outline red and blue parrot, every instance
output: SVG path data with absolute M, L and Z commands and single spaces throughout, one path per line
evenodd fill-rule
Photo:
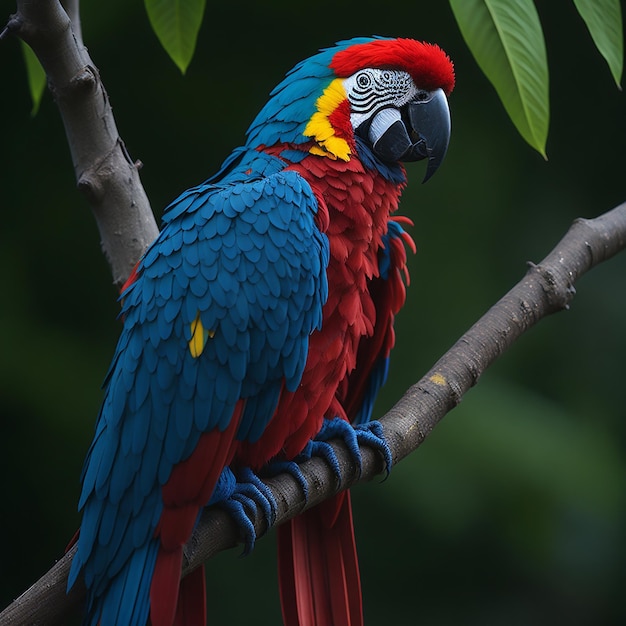
M 405 301 L 406 245 L 414 246 L 402 226 L 410 221 L 394 216 L 406 179 L 402 162 L 427 159 L 426 180 L 436 171 L 446 152 L 451 128 L 447 97 L 455 86 L 452 62 L 438 46 L 411 40 L 373 37 L 343 41 L 296 65 L 276 88 L 248 130 L 245 145 L 235 150 L 214 177 L 180 195 L 165 211 L 161 233 L 139 262 L 121 293 L 123 329 L 105 383 L 105 395 L 82 474 L 82 523 L 67 587 L 82 575 L 87 589 L 86 626 L 204 624 L 204 575 L 193 573 L 181 582 L 182 551 L 207 503 L 230 500 L 237 488 L 233 476 L 240 470 L 260 471 L 273 463 L 288 463 L 312 451 L 315 443 L 336 435 L 381 439 L 370 420 L 374 398 L 386 378 L 389 353 L 394 342 L 393 319 Z M 280 590 L 285 625 L 362 625 L 361 596 L 349 494 L 343 493 L 278 528 Z

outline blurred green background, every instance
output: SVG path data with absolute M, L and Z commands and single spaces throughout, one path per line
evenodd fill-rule
M 420 186 L 424 165 L 412 165 L 401 211 L 414 219 L 418 254 L 410 260 L 412 279 L 407 305 L 397 321 L 398 344 L 377 413 L 382 415 L 488 307 L 524 275 L 526 261 L 540 261 L 578 216 L 593 217 L 626 200 L 626 103 L 571 3 L 537 2 L 546 37 L 551 74 L 552 118 L 547 163 L 522 142 L 464 44 L 446 2 L 255 2 L 219 3 L 208 7 L 195 58 L 184 78 L 168 59 L 151 31 L 141 1 L 105 3 L 83 2 L 84 37 L 110 96 L 120 131 L 133 158 L 143 161 L 142 177 L 156 214 L 182 190 L 206 178 L 243 139 L 244 132 L 272 88 L 294 63 L 340 38 L 373 34 L 406 36 L 438 42 L 455 60 L 458 84 L 451 99 L 453 135 L 446 163 L 428 185 Z M 571 310 L 545 320 L 502 357 L 416 453 L 395 468 L 389 480 L 353 489 L 367 624 L 537 624 L 613 624 L 626 622 L 626 430 L 624 400 L 626 336 L 626 255 L 621 255 L 581 279 Z M 119 333 L 116 296 L 88 206 L 78 193 L 58 111 L 49 94 L 33 120 L 18 41 L 9 39 L 0 44 L 1 205 L 0 252 L 0 412 L 0 605 L 4 606 L 54 564 L 78 525 L 79 474 L 101 399 L 100 386 Z M 210 624 L 280 623 L 272 533 L 244 560 L 233 550 L 208 563 Z M 11 0 L 0 0 L 2 21 L 15 9 Z

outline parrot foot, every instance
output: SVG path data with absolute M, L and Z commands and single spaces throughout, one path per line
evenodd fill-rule
M 263 470 L 273 476 L 283 472 L 289 473 L 299 484 L 303 491 L 305 500 L 308 500 L 308 486 L 307 481 L 298 464 L 315 456 L 323 458 L 330 466 L 337 479 L 341 480 L 341 468 L 336 453 L 328 441 L 338 438 L 343 440 L 357 465 L 360 473 L 362 466 L 362 460 L 359 445 L 365 444 L 379 451 L 384 458 L 386 475 L 389 475 L 392 465 L 392 454 L 383 434 L 382 425 L 377 421 L 372 421 L 361 425 L 353 426 L 341 418 L 325 419 L 322 428 L 314 439 L 310 440 L 302 452 L 292 461 L 281 461 L 273 462 Z
M 295 461 L 283 461 L 275 460 L 271 462 L 263 468 L 263 475 L 267 477 L 274 477 L 282 473 L 286 473 L 292 476 L 298 483 L 304 494 L 305 502 L 308 498 L 308 484 L 298 465 L 298 460 L 306 460 L 310 457 L 300 459 L 300 455 Z
M 339 438 L 343 440 L 358 468 L 360 474 L 362 467 L 362 460 L 359 446 L 363 444 L 371 447 L 380 452 L 384 458 L 386 475 L 389 475 L 392 465 L 392 456 L 391 451 L 384 437 L 382 426 L 377 420 L 354 426 L 340 418 L 324 419 L 323 425 L 317 436 L 308 443 L 301 456 L 306 459 L 312 456 L 320 456 L 328 462 L 337 478 L 341 478 L 341 472 L 339 462 L 335 453 L 328 441 L 332 439 Z
M 369 422 L 355 426 L 355 430 L 359 443 L 367 445 L 375 449 L 382 455 L 384 461 L 385 479 L 390 475 L 393 463 L 393 456 L 390 448 L 385 438 L 382 425 L 377 419 Z
M 252 517 L 260 511 L 266 518 L 268 527 L 272 526 L 276 518 L 277 504 L 269 487 L 249 468 L 242 468 L 237 471 L 235 487 L 230 496 L 217 504 L 229 513 L 234 520 L 239 529 L 244 541 L 243 557 L 247 555 L 253 550 L 257 536 Z

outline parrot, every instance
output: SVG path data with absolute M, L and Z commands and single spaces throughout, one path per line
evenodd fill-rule
M 334 436 L 377 441 L 384 453 L 384 438 L 371 419 L 374 398 L 387 377 L 389 355 L 394 342 L 394 319 L 405 300 L 407 248 L 415 247 L 405 228 L 411 220 L 395 215 L 407 179 L 404 162 L 426 160 L 425 182 L 436 172 L 445 157 L 450 135 L 449 97 L 455 82 L 453 63 L 438 45 L 410 39 L 373 36 L 343 40 L 298 63 L 277 86 L 247 130 L 245 142 L 226 159 L 217 174 L 178 196 L 164 211 L 160 233 L 133 270 L 120 293 L 122 330 L 104 383 L 103 399 L 81 477 L 80 508 L 82 519 L 68 581 L 68 591 L 81 576 L 86 588 L 84 626 L 164 626 L 205 623 L 205 583 L 201 567 L 181 580 L 184 547 L 206 505 L 228 501 L 237 489 L 239 469 L 244 476 L 297 460 Z M 362 625 L 361 593 L 349 492 L 343 492 L 277 528 L 279 587 L 284 622 L 287 626 Z

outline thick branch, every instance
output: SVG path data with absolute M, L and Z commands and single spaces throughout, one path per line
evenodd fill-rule
M 82 49 L 83 45 L 82 29 L 80 17 L 80 4 L 79 0 L 61 0 L 61 3 L 70 20 L 73 33 L 74 33 L 78 47 Z
M 418 447 L 447 412 L 454 408 L 487 368 L 527 330 L 548 315 L 568 307 L 575 293 L 574 284 L 585 272 L 626 248 L 626 203 L 593 220 L 578 219 L 550 254 L 538 265 L 531 264 L 524 278 L 481 318 L 433 367 L 381 420 L 395 462 L 400 461 Z M 320 459 L 313 459 L 300 465 L 309 485 L 309 500 L 305 503 L 302 493 L 292 477 L 284 474 L 267 481 L 278 503 L 277 524 L 282 522 L 357 482 L 370 480 L 383 470 L 381 457 L 371 449 L 362 448 L 363 468 L 360 477 L 342 442 L 333 442 L 343 474 L 341 485 L 337 484 L 329 467 Z M 65 584 L 73 550 L 0 615 L 0 626 L 19 624 L 62 624 L 82 600 L 84 589 L 76 588 L 69 597 L 64 596 Z M 218 552 L 236 545 L 238 538 L 234 524 L 224 511 L 214 507 L 205 512 L 186 550 L 185 574 Z M 265 519 L 254 521 L 259 535 L 267 530 Z
M 24 40 L 35 52 L 46 72 L 49 87 L 57 103 L 65 128 L 78 186 L 88 200 L 96 219 L 104 252 L 111 266 L 114 282 L 118 287 L 122 284 L 141 255 L 159 233 L 147 198 L 140 181 L 136 164 L 131 160 L 118 133 L 107 96 L 94 63 L 73 30 L 70 19 L 58 0 L 17 0 L 18 12 L 10 18 L 6 29 Z M 76 0 L 66 0 L 74 19 L 78 20 L 78 4 Z

